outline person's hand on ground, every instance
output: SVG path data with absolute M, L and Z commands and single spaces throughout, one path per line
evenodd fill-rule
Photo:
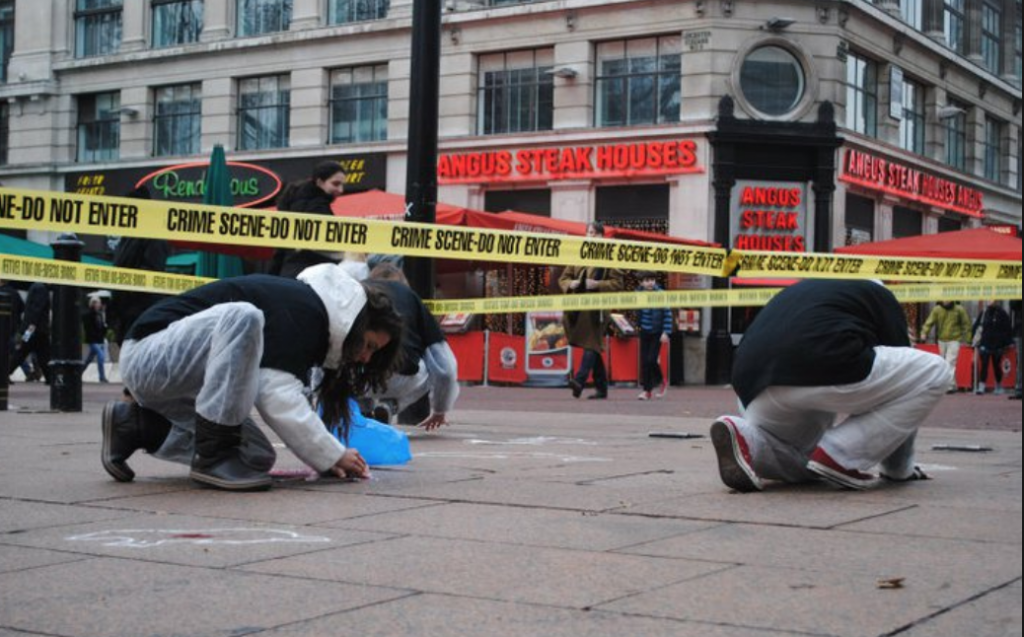
M 370 479 L 370 472 L 367 463 L 356 449 L 351 448 L 346 450 L 343 455 L 331 470 L 333 474 L 340 478 L 359 479 Z
M 449 424 L 446 417 L 446 414 L 440 413 L 432 413 L 429 417 L 422 421 L 418 426 L 428 431 L 432 431 L 433 430 Z

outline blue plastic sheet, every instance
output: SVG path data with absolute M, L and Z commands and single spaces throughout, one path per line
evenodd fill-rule
M 330 426 L 331 433 L 337 437 L 348 447 L 356 449 L 370 466 L 393 465 L 404 465 L 412 459 L 409 441 L 406 434 L 386 424 L 363 416 L 355 401 L 349 400 L 350 419 L 348 441 L 342 438 L 340 428 L 337 423 Z

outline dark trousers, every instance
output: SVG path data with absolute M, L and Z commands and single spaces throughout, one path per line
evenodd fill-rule
M 1016 344 L 1018 363 L 1017 367 L 1016 390 L 1016 395 L 1019 399 L 1022 393 L 1022 368 L 1024 368 L 1024 352 L 1022 352 L 1022 339 L 1019 335 L 1015 340 Z
M 35 353 L 37 366 L 44 376 L 47 384 L 50 384 L 50 371 L 49 367 L 50 357 L 50 333 L 41 333 L 37 330 L 32 336 L 28 343 L 22 342 L 16 346 L 12 355 L 9 367 L 8 374 L 13 373 L 26 359 L 30 354 Z
M 581 385 L 585 385 L 592 372 L 593 375 L 594 385 L 598 394 L 606 395 L 608 391 L 608 381 L 606 368 L 600 351 L 588 349 L 583 353 L 581 364 L 575 376 L 575 380 Z
M 660 387 L 664 380 L 661 368 L 658 362 L 661 349 L 661 333 L 640 333 L 640 379 L 642 388 L 646 392 L 651 392 L 656 388 Z
M 987 383 L 989 366 L 991 362 L 994 374 L 995 384 L 997 388 L 1001 386 L 1003 377 L 1003 371 L 1001 367 L 1001 360 L 1004 350 L 991 350 L 980 347 L 978 349 L 980 362 L 979 383 L 983 384 Z

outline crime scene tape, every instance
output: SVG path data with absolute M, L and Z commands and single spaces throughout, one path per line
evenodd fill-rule
M 759 252 L 740 250 L 732 250 L 727 261 L 739 268 L 735 276 L 742 278 L 784 277 L 847 279 L 878 279 L 888 281 L 980 281 L 1009 282 L 1022 280 L 1022 264 L 1018 261 L 986 261 L 864 256 L 836 254 Z
M 750 288 L 723 290 L 688 290 L 653 292 L 634 292 L 449 300 L 425 300 L 426 304 L 435 315 L 457 313 L 491 314 L 552 311 L 625 310 L 668 307 L 675 308 L 757 307 L 764 305 L 783 288 Z M 93 288 L 171 294 L 184 292 L 213 281 L 214 279 L 64 261 L 0 254 L 0 279 L 37 282 Z M 1021 283 L 941 283 L 937 284 L 903 284 L 888 287 L 904 303 L 931 302 L 949 299 L 966 301 L 979 300 L 1013 300 L 1022 298 Z
M 219 244 L 373 253 L 493 262 L 568 266 L 575 265 L 684 273 L 711 276 L 725 276 L 727 250 L 717 248 L 497 230 L 292 213 L 170 202 L 0 188 L 0 228 L 123 236 Z
M 15 256 L 0 253 L 0 279 L 37 282 L 92 288 L 171 294 L 177 294 L 214 281 L 213 279 L 149 271 L 93 265 L 67 261 Z
M 764 305 L 785 288 L 754 288 L 748 289 L 613 293 L 451 300 L 424 300 L 433 315 L 441 315 L 457 313 L 484 314 L 561 311 L 614 310 L 632 310 L 654 308 L 688 308 L 759 307 Z M 942 283 L 938 284 L 902 284 L 887 287 L 901 303 L 919 303 L 947 300 L 973 301 L 1022 299 L 1022 286 L 1018 283 Z

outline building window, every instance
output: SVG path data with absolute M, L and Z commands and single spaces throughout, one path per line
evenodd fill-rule
M 960 110 L 952 115 L 942 119 L 945 130 L 946 152 L 946 164 L 961 171 L 966 171 L 967 149 L 967 107 L 949 100 L 949 105 Z
M 10 112 L 8 102 L 0 102 L 0 165 L 8 165 L 9 136 L 9 116 Z
M 269 76 L 239 80 L 238 143 L 238 150 L 252 150 L 287 147 L 289 142 L 290 85 L 288 76 Z
M 901 16 L 906 23 L 916 29 L 921 30 L 923 25 L 922 0 L 902 0 L 900 6 Z
M 520 189 L 518 190 L 489 190 L 485 192 L 485 201 L 484 210 L 488 212 L 500 213 L 508 211 L 523 212 L 551 218 L 551 191 L 547 189 Z
M 1002 162 L 1002 145 L 1003 123 L 990 117 L 986 117 L 983 145 L 984 150 L 983 161 L 983 176 L 990 181 L 999 182 L 1001 178 Z
M 627 126 L 679 122 L 681 101 L 681 70 L 682 44 L 679 36 L 601 43 L 597 49 L 598 66 L 596 122 L 598 126 Z
M 77 161 L 83 163 L 114 161 L 119 158 L 120 126 L 120 94 L 115 92 L 80 96 L 78 100 Z
M 893 221 L 892 230 L 893 238 L 901 238 L 919 236 L 922 234 L 923 226 L 923 216 L 920 211 L 900 206 L 893 206 Z
M 920 84 L 904 79 L 903 84 L 902 117 L 899 124 L 900 146 L 905 150 L 923 155 L 925 146 L 925 120 L 924 89 Z
M 963 230 L 963 223 L 961 219 L 957 218 L 943 216 L 938 219 L 938 233 L 955 232 Z
M 873 137 L 877 135 L 877 67 L 874 62 L 857 56 L 851 53 L 847 55 L 846 68 L 846 100 L 845 127 L 852 131 Z
M 481 56 L 479 61 L 478 116 L 478 132 L 483 135 L 516 133 L 549 130 L 553 129 L 553 49 L 543 49 Z
M 982 22 L 981 51 L 983 62 L 986 68 L 997 75 L 1001 72 L 1002 22 L 1002 13 L 1001 8 L 998 4 L 986 1 L 982 6 Z
M 7 81 L 7 77 L 8 67 L 13 50 L 14 38 L 14 0 L 0 0 L 0 83 Z
M 238 17 L 237 32 L 238 37 L 252 36 L 289 30 L 293 8 L 293 0 L 239 0 L 237 12 Z
M 155 156 L 196 155 L 200 149 L 201 123 L 201 84 L 187 84 L 160 88 L 155 91 L 156 110 L 155 123 Z
M 152 47 L 160 48 L 198 42 L 203 26 L 203 0 L 152 0 L 153 16 L 153 28 Z
M 1016 5 L 1015 38 L 1014 69 L 1014 74 L 1019 84 L 1022 79 L 1022 3 L 1018 1 Z
M 331 84 L 330 111 L 331 115 L 329 144 L 377 141 L 385 140 L 387 136 L 387 106 L 388 96 L 387 65 L 383 65 L 349 68 L 334 71 L 331 76 Z
M 386 0 L 330 0 L 328 19 L 330 24 L 342 24 L 383 19 L 387 17 L 390 1 Z
M 743 95 L 752 107 L 769 116 L 781 116 L 791 112 L 803 100 L 805 89 L 805 79 L 803 67 L 797 58 L 786 49 L 776 46 L 767 46 L 754 49 L 742 63 L 740 83 Z
M 116 53 L 120 48 L 122 36 L 122 0 L 77 0 L 74 14 L 76 35 L 76 57 L 80 58 L 104 55 Z
M 958 53 L 963 54 L 965 50 L 965 0 L 945 0 L 944 5 L 944 31 L 947 44 L 950 48 Z
M 846 246 L 857 245 L 873 241 L 875 229 L 875 205 L 873 199 L 862 197 L 848 193 L 846 197 L 846 205 L 845 220 L 846 230 L 844 243 Z

